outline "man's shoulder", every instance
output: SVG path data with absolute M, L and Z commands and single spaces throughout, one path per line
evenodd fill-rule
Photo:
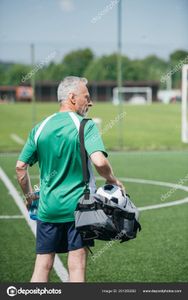
M 58 114 L 59 113 L 55 113 L 53 114 L 52 114 L 43 118 L 40 122 L 37 123 L 33 128 L 34 131 L 38 129 L 39 127 L 43 125 L 43 126 L 49 122 L 57 118 Z
M 32 139 L 38 139 L 38 138 L 40 134 L 43 130 L 43 129 L 46 125 L 51 120 L 58 114 L 56 113 L 53 114 L 48 116 L 44 118 L 39 122 L 31 129 L 29 137 Z

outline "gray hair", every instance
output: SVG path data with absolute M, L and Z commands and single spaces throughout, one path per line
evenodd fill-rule
M 69 77 L 65 77 L 63 81 L 61 81 L 58 87 L 57 92 L 57 98 L 59 102 L 61 102 L 67 99 L 70 93 L 74 93 L 78 88 L 80 83 L 82 82 L 83 84 L 87 85 L 88 81 L 86 78 L 79 77 L 73 76 L 67 76 Z

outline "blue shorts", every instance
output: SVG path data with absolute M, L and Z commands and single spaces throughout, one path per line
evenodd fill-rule
M 90 247 L 94 246 L 94 240 L 90 240 L 84 241 L 81 236 L 79 232 L 75 229 L 75 223 L 73 222 L 61 223 L 53 223 L 43 222 L 39 220 L 37 220 L 37 224 L 36 247 L 36 253 L 38 254 L 57 253 L 65 253 L 69 251 L 76 250 L 85 247 Z

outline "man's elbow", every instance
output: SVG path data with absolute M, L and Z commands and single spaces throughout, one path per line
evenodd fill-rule
M 15 170 L 16 168 L 16 174 L 19 175 L 19 174 L 25 172 L 23 171 L 27 171 L 28 166 L 29 165 L 21 161 L 17 161 L 16 166 Z
M 95 162 L 94 165 L 95 167 L 100 169 L 105 167 L 106 166 L 106 162 L 102 160 L 99 160 Z
M 96 152 L 92 154 L 91 153 L 91 158 L 92 162 L 96 168 L 100 168 L 104 167 L 107 163 L 107 160 L 102 152 Z

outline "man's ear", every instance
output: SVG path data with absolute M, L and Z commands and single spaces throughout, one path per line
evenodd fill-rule
M 75 97 L 73 93 L 70 93 L 69 95 L 69 99 L 74 106 L 76 102 Z

